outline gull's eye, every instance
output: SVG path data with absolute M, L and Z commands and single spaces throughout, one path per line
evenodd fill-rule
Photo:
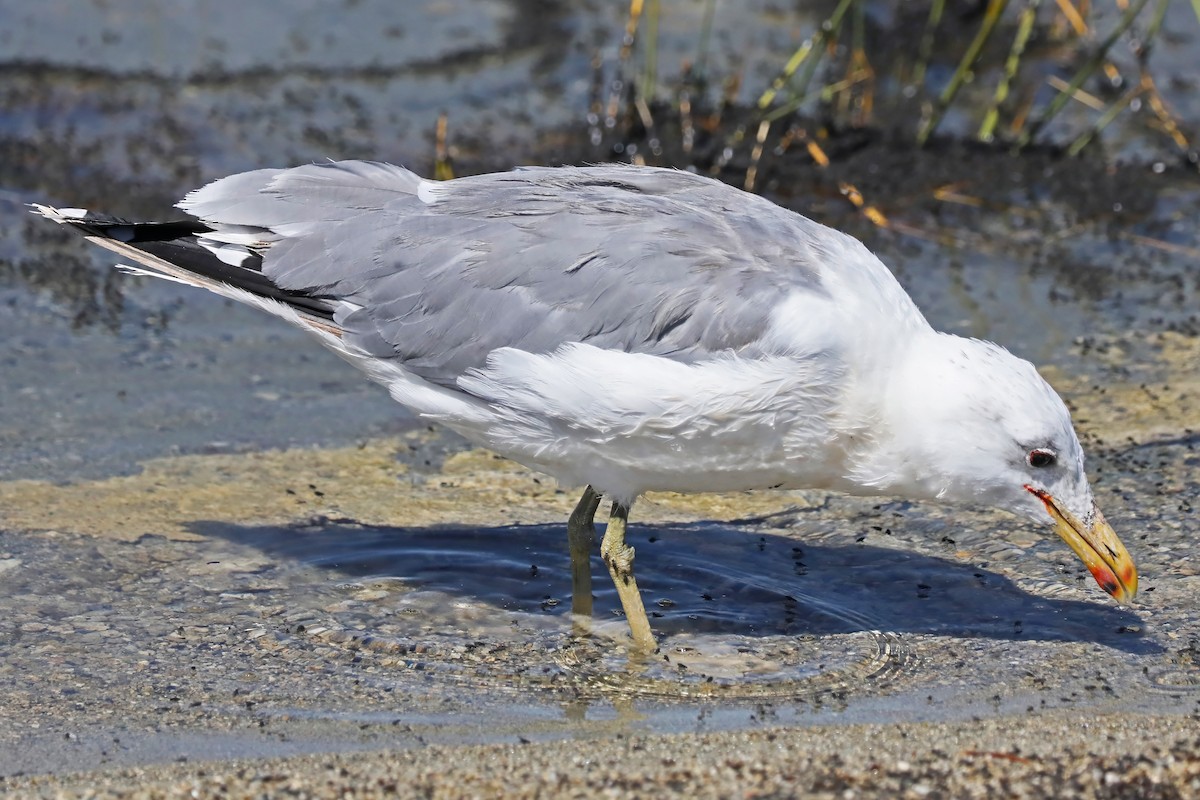
M 1046 468 L 1054 466 L 1057 462 L 1057 457 L 1054 451 L 1048 449 L 1038 448 L 1030 451 L 1027 456 L 1027 461 L 1030 466 L 1036 468 Z

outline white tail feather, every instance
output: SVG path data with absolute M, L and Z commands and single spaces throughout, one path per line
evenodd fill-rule
M 125 264 L 118 263 L 113 265 L 117 271 L 134 276 L 143 277 L 151 277 L 181 284 L 196 287 L 196 283 L 186 281 L 176 276 L 163 274 L 163 273 Z

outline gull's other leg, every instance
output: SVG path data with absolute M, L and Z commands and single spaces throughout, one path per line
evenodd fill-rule
M 605 534 L 601 544 L 601 554 L 613 579 L 630 628 L 634 644 L 637 648 L 646 652 L 654 652 L 656 645 L 632 569 L 635 551 L 624 542 L 629 511 L 629 506 L 614 502 Z
M 570 554 L 572 581 L 572 614 L 590 616 L 593 610 L 592 599 L 592 587 L 590 567 L 590 555 L 595 536 L 593 520 L 602 497 L 589 485 L 568 520 L 568 538 Z

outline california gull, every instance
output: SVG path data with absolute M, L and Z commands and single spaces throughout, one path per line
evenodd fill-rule
M 133 223 L 80 209 L 34 208 L 140 265 L 123 269 L 202 287 L 297 324 L 387 389 L 397 403 L 515 461 L 585 490 L 568 523 L 575 613 L 590 614 L 593 518 L 604 495 L 613 507 L 600 549 L 616 587 L 637 648 L 652 649 L 655 643 L 633 574 L 634 549 L 624 542 L 629 509 L 647 491 L 704 492 L 758 489 L 815 489 L 994 506 L 1055 528 L 1109 594 L 1124 603 L 1136 594 L 1137 574 L 1131 558 L 1094 503 L 1080 445 L 1064 403 L 1031 364 L 988 342 L 939 333 L 930 326 L 887 268 L 857 240 L 755 196 L 685 171 L 617 165 L 521 169 L 435 183 L 389 163 L 346 161 L 234 174 L 189 194 L 178 206 L 196 219 L 162 223 Z

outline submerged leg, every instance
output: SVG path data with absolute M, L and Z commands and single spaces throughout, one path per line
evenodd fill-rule
M 588 485 L 568 521 L 568 538 L 571 564 L 572 584 L 572 614 L 590 616 L 592 613 L 592 587 L 590 567 L 590 555 L 595 536 L 593 520 L 602 497 Z
M 654 652 L 656 645 L 632 569 L 635 550 L 624 542 L 626 531 L 629 507 L 614 502 L 606 531 L 601 544 L 601 554 L 613 579 L 629 625 L 635 647 L 646 652 Z

